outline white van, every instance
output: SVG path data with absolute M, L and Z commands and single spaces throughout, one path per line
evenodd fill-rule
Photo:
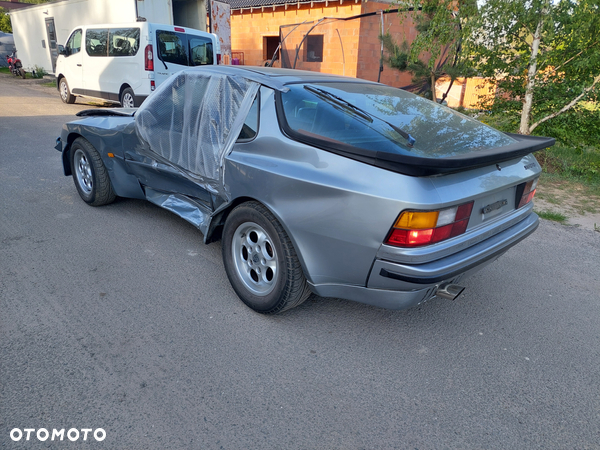
M 190 66 L 211 65 L 220 63 L 220 50 L 219 41 L 216 35 L 193 29 L 176 26 L 143 22 L 134 23 L 80 26 L 73 30 L 64 47 L 60 46 L 55 72 L 58 90 L 64 103 L 74 103 L 76 96 L 93 97 L 119 103 L 124 107 L 137 107 L 163 81 L 172 74 Z

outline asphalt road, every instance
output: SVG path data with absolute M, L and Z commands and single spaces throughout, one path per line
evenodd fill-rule
M 539 231 L 467 281 L 465 293 L 455 302 L 438 300 L 408 311 L 388 311 L 341 300 L 316 298 L 282 315 L 267 318 L 251 311 L 238 300 L 223 271 L 219 243 L 203 245 L 200 232 L 183 220 L 144 201 L 120 200 L 106 207 L 92 208 L 80 200 L 71 179 L 63 176 L 58 152 L 52 148 L 62 124 L 87 105 L 62 105 L 56 91 L 0 75 L 0 448 L 9 449 L 418 449 L 600 449 L 600 233 L 542 221 Z M 37 439 L 38 429 L 77 429 L 80 436 L 75 442 Z M 105 439 L 97 442 L 91 431 L 84 442 L 82 429 L 105 430 Z M 9 435 L 17 427 L 24 435 L 15 443 Z M 34 429 L 27 442 L 25 429 Z

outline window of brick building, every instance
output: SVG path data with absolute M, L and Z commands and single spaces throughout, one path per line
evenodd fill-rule
M 263 60 L 271 60 L 279 44 L 279 36 L 263 36 Z M 279 60 L 279 51 L 276 56 L 275 60 Z
M 305 61 L 310 62 L 323 62 L 323 35 L 308 35 L 305 42 L 306 53 L 305 54 Z

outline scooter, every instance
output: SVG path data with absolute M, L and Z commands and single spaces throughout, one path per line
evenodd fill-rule
M 16 53 L 16 49 L 11 55 L 7 55 L 6 59 L 7 59 L 8 64 L 10 72 L 16 76 L 21 76 L 22 78 L 26 78 L 26 73 L 22 66 L 21 60 L 17 58 Z

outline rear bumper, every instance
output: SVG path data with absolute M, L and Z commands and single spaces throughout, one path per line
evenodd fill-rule
M 493 261 L 536 230 L 539 224 L 539 219 L 535 213 L 531 213 L 522 221 L 487 239 L 450 256 L 424 264 L 401 264 L 379 259 L 375 261 L 366 287 L 343 285 L 312 285 L 312 290 L 320 296 L 341 298 L 390 309 L 406 309 L 432 298 L 440 287 L 448 283 L 455 284 Z

